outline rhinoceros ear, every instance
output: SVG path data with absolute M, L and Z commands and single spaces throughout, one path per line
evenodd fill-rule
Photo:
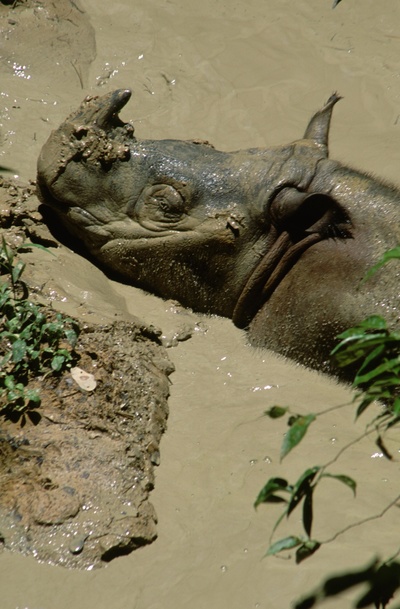
M 294 243 L 300 241 L 310 234 L 318 234 L 321 238 L 340 237 L 345 238 L 349 237 L 350 220 L 345 211 L 334 198 L 327 194 L 318 192 L 312 193 L 301 192 L 294 188 L 287 187 L 281 190 L 272 202 L 270 208 L 270 218 L 278 233 L 286 232 Z
M 337 93 L 333 93 L 328 100 L 324 107 L 314 114 L 309 123 L 305 132 L 303 140 L 311 140 L 316 143 L 321 145 L 328 146 L 328 140 L 330 124 L 333 107 L 341 98 Z

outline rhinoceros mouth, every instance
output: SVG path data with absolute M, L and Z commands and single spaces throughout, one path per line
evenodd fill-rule
M 248 278 L 235 307 L 232 317 L 234 324 L 241 328 L 247 327 L 252 319 L 273 293 L 283 279 L 296 264 L 304 253 L 321 241 L 352 238 L 350 219 L 342 208 L 328 195 L 318 193 L 304 197 L 303 203 L 312 200 L 313 211 L 307 210 L 303 218 L 299 217 L 300 205 L 291 216 L 285 210 L 285 217 L 286 228 L 272 227 L 273 244 L 269 248 Z M 314 210 L 319 206 L 320 213 Z
M 51 209 L 73 227 L 79 225 L 82 230 L 88 230 L 92 227 L 101 227 L 107 224 L 107 221 L 102 219 L 89 211 L 89 210 L 74 204 L 68 204 L 56 198 L 46 184 L 37 181 L 37 195 L 39 199 L 44 206 Z

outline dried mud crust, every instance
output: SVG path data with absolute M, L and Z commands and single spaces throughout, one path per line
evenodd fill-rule
M 95 377 L 97 384 L 93 391 L 87 392 L 76 383 L 68 371 L 59 377 L 36 379 L 31 387 L 40 389 L 41 405 L 34 423 L 27 416 L 25 423 L 0 420 L 0 548 L 34 556 L 41 561 L 68 567 L 87 568 L 101 565 L 155 539 L 157 518 L 148 497 L 154 485 L 154 466 L 159 463 L 159 442 L 166 425 L 168 411 L 169 375 L 174 369 L 159 341 L 159 332 L 143 323 L 119 321 L 105 325 L 84 325 L 76 349 L 79 359 L 77 365 Z M 33 186 L 22 187 L 10 181 L 0 179 L 0 227 L 8 242 L 18 244 L 27 236 L 37 242 L 50 244 L 52 238 L 41 221 Z

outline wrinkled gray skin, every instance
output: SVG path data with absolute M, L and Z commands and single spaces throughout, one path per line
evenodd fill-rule
M 317 369 L 329 370 L 329 354 L 337 334 L 372 314 L 383 314 L 392 325 L 399 325 L 399 284 L 400 264 L 393 260 L 365 284 L 360 283 L 367 270 L 389 249 L 400 243 L 399 210 L 400 193 L 395 187 L 328 159 L 328 135 L 332 109 L 339 97 L 333 94 L 325 106 L 312 117 L 303 139 L 281 147 L 221 153 L 205 142 L 165 140 L 136 140 L 132 126 L 119 120 L 118 113 L 130 98 L 130 91 L 119 90 L 104 96 L 88 98 L 51 136 L 43 148 L 38 163 L 38 189 L 41 200 L 55 209 L 61 220 L 101 263 L 127 277 L 136 285 L 165 298 L 173 298 L 196 310 L 230 317 L 239 327 L 248 328 L 252 344 L 266 347 Z

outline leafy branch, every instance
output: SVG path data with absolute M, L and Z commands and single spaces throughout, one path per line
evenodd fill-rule
M 295 556 L 296 563 L 298 564 L 316 552 L 324 542 L 317 541 L 311 538 L 313 518 L 313 505 L 314 493 L 322 478 L 334 479 L 345 485 L 356 495 L 356 483 L 354 479 L 344 474 L 333 474 L 325 470 L 328 464 L 324 466 L 313 466 L 305 471 L 294 484 L 289 484 L 286 479 L 275 477 L 269 480 L 259 493 L 254 504 L 255 509 L 262 503 L 273 503 L 284 502 L 286 506 L 283 512 L 274 525 L 272 535 L 285 516 L 287 518 L 302 502 L 302 520 L 305 536 L 291 535 L 270 544 L 265 556 L 275 555 L 282 551 L 297 548 Z M 287 493 L 287 498 L 281 495 Z

